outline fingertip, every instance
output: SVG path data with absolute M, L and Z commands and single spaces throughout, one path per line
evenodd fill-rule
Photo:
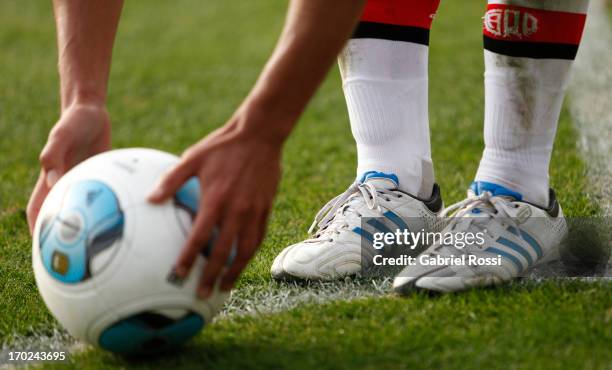
M 182 278 L 186 278 L 188 273 L 188 268 L 181 264 L 178 264 L 175 268 L 175 272 L 178 277 Z
M 167 198 L 166 194 L 163 188 L 158 186 L 159 187 L 154 188 L 147 196 L 147 200 L 150 202 L 155 203 L 160 203 L 166 199 L 164 198 Z
M 198 289 L 197 294 L 201 299 L 207 299 L 211 294 L 211 288 L 208 286 L 203 286 Z
M 59 173 L 57 170 L 53 169 L 46 172 L 46 184 L 48 188 L 52 188 L 55 185 L 59 178 Z
M 234 281 L 232 280 L 230 281 L 225 281 L 221 282 L 220 287 L 219 289 L 224 292 L 228 292 L 229 291 L 233 288 L 234 284 Z

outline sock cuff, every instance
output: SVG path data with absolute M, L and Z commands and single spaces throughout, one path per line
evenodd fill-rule
M 490 1 L 483 20 L 484 49 L 500 54 L 516 57 L 524 57 L 540 59 L 574 59 L 576 55 L 586 20 L 586 13 L 572 13 L 563 11 L 532 8 L 511 4 Z
M 409 42 L 424 45 L 429 45 L 429 31 L 439 5 L 440 0 L 422 0 L 416 1 L 394 0 L 368 0 L 365 7 L 359 23 L 351 38 L 370 38 Z

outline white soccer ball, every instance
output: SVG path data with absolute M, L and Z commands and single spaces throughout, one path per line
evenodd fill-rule
M 196 298 L 196 287 L 212 243 L 208 245 L 198 257 L 188 278 L 181 282 L 173 273 L 173 266 L 185 241 L 199 202 L 199 184 L 193 178 L 184 185 L 172 200 L 160 205 L 153 205 L 146 201 L 146 196 L 163 172 L 178 161 L 177 156 L 151 149 L 124 149 L 107 152 L 90 158 L 69 171 L 54 187 L 43 204 L 35 228 L 33 239 L 33 267 L 38 288 L 47 306 L 60 323 L 75 337 L 110 351 L 123 354 L 154 353 L 176 347 L 194 335 L 218 313 L 229 294 L 216 291 L 207 301 Z

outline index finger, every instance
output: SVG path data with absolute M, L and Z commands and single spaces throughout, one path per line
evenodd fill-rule
M 217 221 L 218 215 L 217 207 L 212 204 L 208 204 L 205 208 L 203 200 L 200 200 L 199 210 L 194 221 L 191 231 L 181 252 L 177 260 L 176 271 L 180 277 L 185 277 L 189 272 L 198 254 L 204 248 L 208 245 L 212 232 L 212 230 Z
M 239 218 L 233 213 L 229 212 L 224 218 L 218 238 L 214 241 L 213 250 L 205 266 L 201 277 L 198 291 L 198 295 L 202 298 L 207 298 L 211 293 L 214 288 L 215 284 L 223 269 L 226 265 L 232 249 L 234 240 L 235 240 L 239 229 L 238 222 Z

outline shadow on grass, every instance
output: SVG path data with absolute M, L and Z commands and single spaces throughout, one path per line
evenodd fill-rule
M 350 302 L 337 301 L 319 305 L 310 304 L 276 314 L 233 316 L 217 321 L 186 346 L 176 352 L 142 358 L 124 358 L 93 349 L 75 356 L 74 368 L 201 369 L 294 368 L 397 368 L 400 364 L 409 368 L 433 367 L 468 368 L 479 365 L 481 360 L 547 367 L 547 356 L 528 357 L 519 349 L 521 341 L 528 340 L 538 345 L 543 353 L 556 352 L 565 347 L 568 352 L 554 361 L 584 361 L 588 352 L 598 361 L 606 360 L 605 350 L 591 338 L 605 335 L 595 319 L 605 314 L 609 308 L 605 302 L 611 284 L 604 282 L 587 283 L 581 280 L 526 280 L 500 286 L 457 293 L 431 296 L 421 291 L 405 297 L 390 296 L 366 298 Z M 583 306 L 585 301 L 591 302 L 588 307 Z

